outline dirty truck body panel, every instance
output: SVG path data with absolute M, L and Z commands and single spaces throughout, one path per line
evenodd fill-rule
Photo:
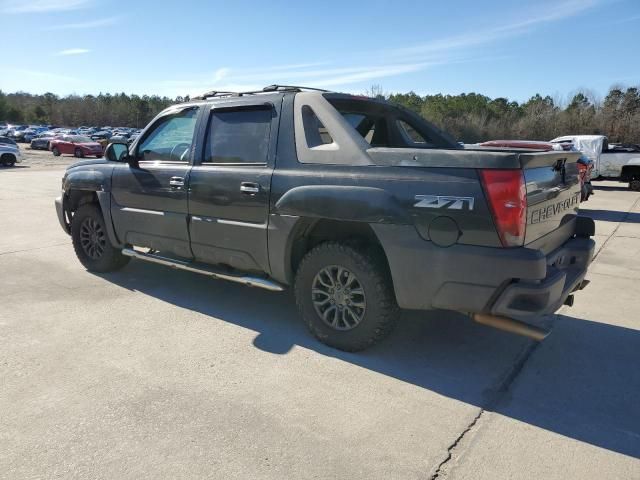
M 81 162 L 69 168 L 63 182 L 63 194 L 56 202 L 60 222 L 67 231 L 78 204 L 76 190 L 101 192 L 100 206 L 116 247 L 148 248 L 190 264 L 216 266 L 233 273 L 248 272 L 285 286 L 294 284 L 302 257 L 323 241 L 373 243 L 382 253 L 398 306 L 409 309 L 442 309 L 493 314 L 529 320 L 556 310 L 574 290 L 580 289 L 593 253 L 593 221 L 578 216 L 580 189 L 577 165 L 578 153 L 460 149 L 448 136 L 409 111 L 380 101 L 330 93 L 295 91 L 215 97 L 171 108 L 154 119 L 130 148 L 127 161 Z M 168 146 L 157 140 L 167 128 Z

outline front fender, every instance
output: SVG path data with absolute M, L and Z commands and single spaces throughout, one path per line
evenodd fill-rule
M 81 170 L 77 171 L 71 171 L 64 177 L 63 184 L 63 190 L 67 192 L 72 190 L 95 191 L 95 192 L 108 190 L 108 185 L 107 178 L 103 172 L 96 170 Z

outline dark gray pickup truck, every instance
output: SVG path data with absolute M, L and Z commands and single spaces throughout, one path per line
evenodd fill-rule
M 589 283 L 584 278 L 594 250 L 594 222 L 578 215 L 580 188 L 577 164 L 579 153 L 518 150 L 463 150 L 448 136 L 412 112 L 380 100 L 296 87 L 270 86 L 259 92 L 213 92 L 161 112 L 132 145 L 110 144 L 103 159 L 82 161 L 69 167 L 62 180 L 62 194 L 55 202 L 61 226 L 71 235 L 78 259 L 90 271 L 107 272 L 124 267 L 131 257 L 275 291 L 292 287 L 303 319 L 317 338 L 336 348 L 353 351 L 366 348 L 389 333 L 400 309 L 444 309 L 467 313 L 479 322 L 539 339 L 547 333 L 535 324 L 540 317 L 573 302 L 573 293 Z

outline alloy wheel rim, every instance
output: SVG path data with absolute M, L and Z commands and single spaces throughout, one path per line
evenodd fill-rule
M 92 259 L 97 260 L 103 255 L 106 245 L 106 237 L 102 226 L 94 218 L 85 218 L 80 227 L 80 243 L 84 253 Z
M 317 273 L 313 280 L 311 294 L 314 308 L 324 323 L 336 330 L 345 331 L 355 328 L 362 322 L 366 311 L 366 296 L 361 283 L 353 272 L 341 266 L 332 265 L 324 268 Z

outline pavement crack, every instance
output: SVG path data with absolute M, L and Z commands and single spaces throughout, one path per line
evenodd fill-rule
M 67 241 L 67 242 L 53 244 L 44 246 L 18 250 L 4 252 L 0 252 L 0 256 L 18 253 L 28 252 L 32 251 L 45 249 L 64 245 L 68 245 L 72 242 Z
M 483 407 L 469 424 L 447 449 L 447 454 L 445 458 L 438 466 L 435 472 L 430 478 L 430 480 L 434 480 L 440 478 L 441 474 L 444 473 L 443 467 L 444 469 L 447 463 L 453 458 L 454 451 L 458 445 L 463 439 L 468 432 L 472 430 L 481 417 L 485 411 Z
M 492 411 L 495 407 L 504 397 L 523 369 L 528 360 L 539 346 L 541 342 L 529 342 L 526 347 L 522 350 L 513 366 L 499 382 L 495 390 L 495 394 L 491 397 L 467 426 L 460 434 L 447 448 L 446 456 L 436 469 L 430 480 L 443 479 L 446 475 L 446 469 L 447 465 L 454 457 L 457 448 L 467 434 L 472 431 L 480 419 L 486 411 Z

